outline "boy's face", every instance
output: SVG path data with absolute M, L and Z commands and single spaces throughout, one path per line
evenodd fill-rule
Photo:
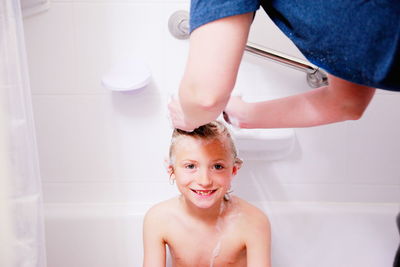
M 237 173 L 238 167 L 234 163 L 232 156 L 230 144 L 226 138 L 207 140 L 198 139 L 188 136 L 179 138 L 176 143 L 174 149 L 174 154 L 175 160 L 172 173 L 172 178 L 175 179 L 179 190 L 185 198 L 199 208 L 209 208 L 221 202 L 223 197 L 230 187 L 232 177 Z

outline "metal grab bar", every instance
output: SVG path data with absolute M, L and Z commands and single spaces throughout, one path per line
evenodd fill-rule
M 264 50 L 252 46 L 248 44 L 247 46 L 246 44 L 245 50 L 253 54 L 255 54 L 272 60 L 282 64 L 283 65 L 302 71 L 308 73 L 314 73 L 318 69 L 308 64 L 306 61 L 292 57 L 289 56 L 279 52 L 266 49 Z
M 317 67 L 312 65 L 306 61 L 292 57 L 288 55 L 279 52 L 266 49 L 260 49 L 250 45 L 246 45 L 245 50 L 253 54 L 261 56 L 283 65 L 307 73 L 307 82 L 311 87 L 315 88 L 323 86 L 328 84 L 327 75 Z
M 306 61 L 292 57 L 288 55 L 278 52 L 270 50 L 264 50 L 248 45 L 244 49 L 249 52 L 263 57 L 292 68 L 305 72 L 307 75 L 307 82 L 310 86 L 314 88 L 323 86 L 328 85 L 328 81 L 327 76 L 324 72 L 317 67 L 312 65 Z M 184 10 L 179 10 L 172 14 L 169 19 L 168 23 L 168 27 L 171 34 L 176 38 L 181 39 L 185 39 L 189 38 L 189 13 Z

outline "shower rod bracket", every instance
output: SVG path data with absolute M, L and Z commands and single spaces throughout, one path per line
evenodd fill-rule
M 189 14 L 187 11 L 183 10 L 178 10 L 171 15 L 168 22 L 168 27 L 171 34 L 172 35 L 176 38 L 181 40 L 188 39 L 190 34 L 189 29 Z
M 315 72 L 313 73 L 307 73 L 306 79 L 309 86 L 313 88 L 317 88 L 319 87 L 328 85 L 328 78 L 325 72 L 324 72 L 318 68 L 317 68 Z

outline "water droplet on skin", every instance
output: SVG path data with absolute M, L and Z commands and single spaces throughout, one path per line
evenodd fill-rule
M 210 263 L 210 267 L 213 267 L 214 266 L 214 262 L 216 257 L 219 256 L 221 245 L 221 239 L 223 238 L 220 238 L 215 247 L 213 250 L 211 259 Z

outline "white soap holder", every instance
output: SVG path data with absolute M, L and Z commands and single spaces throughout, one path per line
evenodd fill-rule
M 237 148 L 239 151 L 239 157 L 245 160 L 280 160 L 288 156 L 293 150 L 295 143 L 295 132 L 292 128 L 272 129 L 239 129 L 230 127 L 230 130 L 234 137 Z
M 104 87 L 108 89 L 113 91 L 126 92 L 139 91 L 144 88 L 150 83 L 151 79 L 151 72 L 147 65 L 143 62 L 139 60 L 126 60 L 115 63 L 110 69 L 102 78 L 101 82 Z

